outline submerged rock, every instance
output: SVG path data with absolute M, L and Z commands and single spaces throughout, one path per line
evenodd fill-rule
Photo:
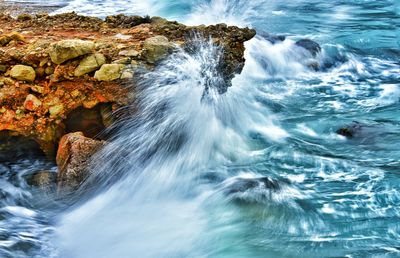
M 317 57 L 316 56 L 321 50 L 321 48 L 319 44 L 314 41 L 313 41 L 309 39 L 302 39 L 298 41 L 297 40 L 296 45 L 305 49 L 309 51 L 313 57 Z
M 104 145 L 105 142 L 85 137 L 82 132 L 77 132 L 75 133 L 71 133 L 63 136 L 60 141 L 56 159 L 59 170 L 57 179 L 58 183 L 58 191 L 60 192 L 75 190 L 85 179 L 89 174 L 89 168 L 92 155 Z
M 341 128 L 336 131 L 337 134 L 344 136 L 348 138 L 352 138 L 360 133 L 362 129 L 362 125 L 359 123 L 355 122 L 347 126 Z
M 28 181 L 27 179 L 28 184 L 29 184 L 39 189 L 43 192 L 47 194 L 51 194 L 55 192 L 56 189 L 57 173 L 56 173 L 52 171 L 39 171 L 29 176 Z
M 223 191 L 231 200 L 240 202 L 249 203 L 254 203 L 263 202 L 270 199 L 273 194 L 278 193 L 286 182 L 281 182 L 277 180 L 267 177 L 261 177 L 257 178 L 236 178 L 225 183 Z
M 272 44 L 274 44 L 282 42 L 286 40 L 286 37 L 282 35 L 273 35 L 266 32 L 260 31 L 262 32 L 257 32 L 257 36 L 258 35 L 270 42 Z

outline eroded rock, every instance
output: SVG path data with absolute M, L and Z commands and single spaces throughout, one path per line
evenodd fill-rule
M 90 109 L 102 103 L 110 103 L 113 110 L 119 110 L 134 100 L 136 87 L 133 79 L 137 71 L 155 69 L 159 61 L 170 53 L 176 45 L 186 50 L 194 38 L 207 40 L 211 38 L 215 44 L 223 49 L 220 64 L 216 69 L 221 76 L 222 86 L 219 93 L 225 92 L 235 74 L 240 73 L 244 64 L 244 42 L 255 36 L 255 30 L 221 24 L 209 26 L 186 26 L 177 22 L 165 20 L 159 17 L 144 17 L 119 15 L 107 17 L 105 21 L 98 18 L 81 16 L 74 13 L 51 15 L 37 15 L 16 19 L 0 13 L 0 25 L 4 35 L 19 35 L 12 32 L 18 31 L 24 38 L 16 37 L 0 46 L 0 131 L 6 130 L 31 139 L 37 142 L 47 154 L 52 155 L 59 140 L 66 132 L 66 121 L 69 114 L 82 107 Z M 11 76 L 11 69 L 24 64 L 24 69 L 29 72 L 29 76 Z M 130 87 L 125 87 L 128 80 Z
M 90 55 L 86 57 L 83 59 L 75 70 L 74 73 L 75 76 L 81 76 L 88 73 L 92 72 L 96 70 L 106 63 L 106 59 L 104 55 L 99 53 L 95 53 L 97 54 Z
M 164 36 L 157 36 L 146 39 L 143 44 L 143 56 L 146 60 L 148 62 L 153 64 L 157 62 L 166 57 L 169 52 L 174 48 L 174 45 Z
M 89 168 L 92 155 L 104 145 L 105 142 L 85 137 L 82 132 L 75 132 L 63 136 L 60 141 L 57 153 L 56 161 L 59 169 L 57 178 L 58 184 L 58 191 L 61 192 L 75 190 L 85 179 L 89 174 Z
M 125 65 L 121 64 L 105 64 L 101 66 L 100 70 L 97 71 L 94 76 L 97 80 L 102 81 L 112 81 L 120 78 L 122 73 L 123 68 L 124 70 Z
M 69 40 L 63 40 L 56 43 L 52 45 L 49 51 L 50 56 L 52 61 L 56 64 L 61 64 L 71 59 L 90 53 L 94 50 L 95 46 L 94 42 L 74 39 Z

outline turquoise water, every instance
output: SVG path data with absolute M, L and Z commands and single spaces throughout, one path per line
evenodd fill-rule
M 7 225 L 0 225 L 3 233 L 0 244 L 4 256 L 17 257 L 200 257 L 400 257 L 400 146 L 400 1 L 261 1 L 222 0 L 206 1 L 107 1 L 65 1 L 66 6 L 56 12 L 72 11 L 102 17 L 115 13 L 159 15 L 188 24 L 211 24 L 220 22 L 255 28 L 260 35 L 246 43 L 246 64 L 242 74 L 233 79 L 233 86 L 222 96 L 210 94 L 208 101 L 202 101 L 205 74 L 219 75 L 215 70 L 219 50 L 206 41 L 194 54 L 178 53 L 167 60 L 159 69 L 144 76 L 139 80 L 142 91 L 139 95 L 140 110 L 138 116 L 120 126 L 120 131 L 96 159 L 94 180 L 98 182 L 99 192 L 88 200 L 60 211 L 59 205 L 31 204 L 32 190 L 18 180 L 8 178 L 11 172 L 20 175 L 33 167 L 50 166 L 38 160 L 32 165 L 23 159 L 18 162 L 2 163 L 4 184 L 13 183 L 17 190 L 8 190 L 11 197 L 4 199 L 1 213 Z M 314 58 L 295 45 L 296 39 L 310 38 L 321 45 L 322 51 Z M 347 125 L 361 125 L 352 138 L 341 137 L 335 131 Z M 273 44 L 261 36 L 264 32 L 286 36 L 286 40 Z M 257 182 L 267 176 L 273 183 L 267 187 L 248 187 L 248 182 Z M 309 66 L 310 62 L 319 64 L 317 72 Z M 161 115 L 155 116 L 161 105 L 165 108 Z M 110 182 L 111 175 L 121 179 Z

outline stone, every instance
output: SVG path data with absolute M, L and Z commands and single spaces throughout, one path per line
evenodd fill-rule
M 121 76 L 122 71 L 125 66 L 126 65 L 120 64 L 105 64 L 101 66 L 100 70 L 96 71 L 96 72 L 94 76 L 97 80 L 102 81 L 110 81 L 115 80 L 120 78 Z
M 35 80 L 36 76 L 35 70 L 32 67 L 24 65 L 16 65 L 11 69 L 10 74 L 10 76 L 18 80 L 32 82 Z
M 35 111 L 42 106 L 42 102 L 35 96 L 31 94 L 29 94 L 26 99 L 24 103 L 24 108 L 27 110 L 31 111 Z
M 167 56 L 170 51 L 174 48 L 174 44 L 168 41 L 170 40 L 164 36 L 155 36 L 145 40 L 143 44 L 143 51 L 142 55 L 146 61 L 152 64 L 153 64 L 159 61 Z
M 138 57 L 140 53 L 138 51 L 131 49 L 129 50 L 124 50 L 120 52 L 119 51 L 119 55 L 129 57 Z
M 58 116 L 64 112 L 64 105 L 62 104 L 57 104 L 55 105 L 50 107 L 49 109 L 50 117 L 53 118 L 57 117 Z
M 305 49 L 309 51 L 313 57 L 317 57 L 316 56 L 321 50 L 321 48 L 319 44 L 309 39 L 301 39 L 295 43 L 296 45 Z
M 92 41 L 76 40 L 63 40 L 54 44 L 50 47 L 49 54 L 51 59 L 53 63 L 57 64 L 61 64 L 68 60 L 73 59 L 77 57 L 91 53 L 95 49 L 95 45 Z
M 63 136 L 60 141 L 57 153 L 56 160 L 58 167 L 58 175 L 57 179 L 58 189 L 59 192 L 69 191 L 77 189 L 82 182 L 86 179 L 90 172 L 89 168 L 92 155 L 104 145 L 104 142 L 85 137 L 82 132 L 75 132 Z
M 132 79 L 134 77 L 134 73 L 133 72 L 129 70 L 126 70 L 122 72 L 121 79 Z
M 74 75 L 77 77 L 81 76 L 88 73 L 92 72 L 96 70 L 106 63 L 106 59 L 104 55 L 99 53 L 95 53 L 97 54 L 90 55 L 82 59 L 80 63 L 76 69 L 75 68 Z
M 16 32 L 12 32 L 10 33 L 0 37 L 0 46 L 6 46 L 8 44 L 12 41 L 21 42 L 21 41 L 24 42 L 25 40 L 25 39 L 20 33 Z
M 8 67 L 7 65 L 1 65 L 0 63 L 0 71 L 1 73 L 5 73 L 7 71 Z

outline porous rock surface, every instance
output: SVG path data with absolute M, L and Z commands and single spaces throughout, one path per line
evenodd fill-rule
M 0 14 L 0 131 L 6 131 L 36 140 L 46 153 L 54 155 L 57 144 L 60 138 L 67 133 L 65 123 L 68 114 L 79 108 L 92 108 L 102 103 L 109 103 L 114 110 L 127 104 L 134 96 L 134 88 L 135 68 L 153 69 L 159 61 L 180 46 L 185 47 L 191 35 L 197 33 L 207 39 L 212 38 L 215 43 L 223 48 L 223 60 L 220 69 L 228 86 L 234 75 L 240 72 L 244 64 L 244 43 L 255 35 L 255 30 L 222 24 L 210 26 L 198 26 L 192 27 L 158 17 L 148 17 L 117 15 L 108 17 L 104 20 L 92 17 L 80 16 L 74 13 L 51 16 L 46 14 L 10 16 L 5 14 Z M 123 82 L 129 80 L 131 87 L 127 88 Z

